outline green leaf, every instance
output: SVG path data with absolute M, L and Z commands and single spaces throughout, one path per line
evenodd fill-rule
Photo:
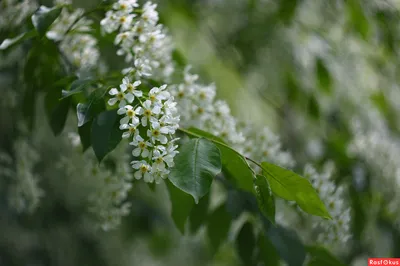
M 49 8 L 45 6 L 40 6 L 38 10 L 32 16 L 32 21 L 33 25 L 36 29 L 40 36 L 44 36 L 47 31 L 53 22 L 57 19 L 61 12 L 62 8 L 61 6 L 57 6 L 52 8 Z
M 187 219 L 191 211 L 194 204 L 194 201 L 192 197 L 178 188 L 169 181 L 166 182 L 170 197 L 171 203 L 171 215 L 174 222 L 176 226 L 182 234 L 184 234 L 184 230 Z
M 258 204 L 260 210 L 266 218 L 268 218 L 274 225 L 275 223 L 275 201 L 273 196 L 272 191 L 266 177 L 265 177 L 261 175 L 257 175 L 255 180 L 254 181 L 254 187 Z
M 336 266 L 345 266 L 345 264 L 344 264 L 323 247 L 319 246 L 307 246 L 306 249 L 310 255 L 311 259 L 310 263 L 307 265 L 313 265 L 318 266 L 316 265 Z
M 308 100 L 308 111 L 311 116 L 316 119 L 319 119 L 320 117 L 320 110 L 318 102 L 315 96 L 316 95 L 310 95 L 309 99 Z
M 264 266 L 279 266 L 280 264 L 280 258 L 275 248 L 268 238 L 263 234 L 260 234 L 257 240 L 258 251 L 257 256 L 257 260 L 264 263 Z
M 210 133 L 194 127 L 190 127 L 187 131 L 191 134 L 197 138 L 203 137 L 210 140 L 214 140 L 223 144 L 226 144 L 224 140 L 220 137 L 214 135 Z
M 297 8 L 298 0 L 281 0 L 280 3 L 278 11 L 278 16 L 285 24 L 289 24 L 294 16 Z
M 55 136 L 59 135 L 63 131 L 68 116 L 68 112 L 70 107 L 70 100 L 66 99 L 59 101 L 59 98 L 61 94 L 61 89 L 54 88 L 48 92 L 45 98 L 45 104 L 46 114 L 48 118 L 50 126 Z
M 329 219 L 332 219 L 324 204 L 311 184 L 307 179 L 302 177 L 291 171 L 270 163 L 262 162 L 261 164 L 264 175 L 268 180 L 273 193 L 282 198 L 291 201 L 296 201 L 300 208 L 306 212 L 311 214 Z
M 188 129 L 188 131 L 196 136 L 205 138 L 219 142 L 220 143 L 214 143 L 219 149 L 221 153 L 221 158 L 224 172 L 228 172 L 230 177 L 232 177 L 237 187 L 246 191 L 253 193 L 253 185 L 252 181 L 254 177 L 253 173 L 245 158 L 233 150 L 225 146 L 225 142 L 220 138 L 209 133 L 193 127 Z
M 62 98 L 66 98 L 72 95 L 80 93 L 88 87 L 94 83 L 94 80 L 90 78 L 85 78 L 87 79 L 78 79 L 72 82 L 69 90 L 63 90 L 62 93 Z
M 36 105 L 36 101 L 38 94 L 36 87 L 34 87 L 30 85 L 28 85 L 23 95 L 22 102 L 22 112 L 24 119 L 27 124 L 28 129 L 31 131 L 33 128 L 35 123 Z
M 254 265 L 253 258 L 254 253 L 256 244 L 256 241 L 254 233 L 252 224 L 250 222 L 246 222 L 242 227 L 236 239 L 236 249 L 238 254 L 244 265 Z
M 172 168 L 168 179 L 176 186 L 187 193 L 193 196 L 193 197 L 197 205 L 199 199 L 208 193 L 212 182 L 215 176 L 221 172 L 221 163 L 220 152 L 216 146 L 211 142 L 205 139 L 199 138 L 195 139 L 191 139 L 181 147 L 180 152 L 176 157 L 175 162 L 175 167 Z
M 197 232 L 200 227 L 204 224 L 207 219 L 208 213 L 210 194 L 208 194 L 201 198 L 198 204 L 194 205 L 194 206 L 191 211 L 189 218 L 190 224 L 190 230 L 193 234 Z
M 318 58 L 316 64 L 316 71 L 318 84 L 318 88 L 327 93 L 331 93 L 332 89 L 332 79 L 330 74 L 329 71 L 325 65 L 325 64 L 321 58 Z
M 350 25 L 365 39 L 363 40 L 367 40 L 369 35 L 370 30 L 369 27 L 369 22 L 364 12 L 364 10 L 363 5 L 358 1 L 360 0 L 347 0 L 346 2 Z
M 9 49 L 21 43 L 26 40 L 30 39 L 36 36 L 37 36 L 37 32 L 35 30 L 31 30 L 31 31 L 26 32 L 19 35 L 13 38 L 9 39 L 5 39 L 0 45 L 0 50 L 4 50 Z
M 223 204 L 210 214 L 208 221 L 207 228 L 207 236 L 210 242 L 213 253 L 217 252 L 220 246 L 227 238 L 231 223 L 231 216 L 227 211 L 224 204 Z
M 92 147 L 99 162 L 110 152 L 118 145 L 122 138 L 122 133 L 119 127 L 119 115 L 117 114 L 117 110 L 112 110 L 108 111 L 105 111 L 101 113 L 94 119 L 91 130 L 91 137 Z
M 101 112 L 105 110 L 105 106 L 103 97 L 105 93 L 102 93 L 97 90 L 94 90 L 90 95 L 87 103 L 80 103 L 77 105 L 77 109 L 78 127 L 82 126 L 86 123 L 92 120 L 93 117 Z
M 295 266 L 302 265 L 306 257 L 306 252 L 304 246 L 295 232 L 295 231 L 279 226 L 274 227 L 270 227 L 267 233 L 268 238 L 272 244 L 275 248 L 279 255 L 278 256 L 287 262 L 288 266 Z
M 91 145 L 91 133 L 92 121 L 89 122 L 80 127 L 78 127 L 78 134 L 79 134 L 82 146 L 82 150 L 83 152 L 87 150 Z

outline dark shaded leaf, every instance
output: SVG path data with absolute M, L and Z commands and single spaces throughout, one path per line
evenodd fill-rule
M 94 119 L 91 130 L 91 139 L 92 147 L 99 162 L 110 152 L 118 145 L 122 138 L 122 133 L 119 127 L 119 115 L 117 114 L 117 110 L 111 110 L 109 111 L 105 111 L 101 113 Z
M 87 103 L 80 103 L 77 105 L 77 109 L 78 127 L 82 126 L 86 123 L 92 120 L 94 116 L 105 110 L 105 106 L 103 97 L 105 93 L 102 93 L 97 90 L 95 90 L 90 95 Z
M 280 258 L 274 246 L 266 236 L 262 233 L 263 234 L 260 234 L 257 240 L 258 253 L 257 254 L 257 260 L 264 263 L 264 266 L 279 266 L 280 264 Z
M 253 228 L 252 224 L 250 222 L 246 222 L 242 227 L 236 239 L 236 249 L 238 254 L 244 265 L 254 265 L 253 258 L 255 252 L 256 240 L 254 235 Z
M 13 38 L 9 39 L 5 39 L 0 45 L 0 50 L 6 50 L 11 48 L 21 43 L 26 40 L 30 39 L 36 36 L 37 36 L 37 32 L 35 30 L 31 30 L 31 31 L 26 32 L 19 35 Z
M 318 102 L 314 95 L 310 95 L 309 99 L 308 100 L 308 111 L 310 115 L 316 119 L 319 119 L 320 117 L 320 110 Z
M 64 128 L 67 119 L 68 113 L 70 106 L 70 99 L 59 100 L 61 93 L 61 89 L 54 88 L 48 92 L 45 98 L 45 107 L 47 118 L 48 116 L 49 123 L 54 135 L 59 135 Z
M 171 203 L 171 215 L 174 222 L 176 226 L 182 234 L 184 234 L 184 230 L 187 219 L 188 218 L 194 204 L 193 198 L 188 194 L 182 191 L 169 181 L 166 182 L 170 197 Z
M 33 25 L 36 29 L 40 36 L 44 36 L 47 31 L 53 22 L 57 19 L 61 12 L 62 8 L 62 7 L 58 6 L 51 8 L 49 8 L 45 6 L 40 6 L 38 10 L 32 15 L 32 23 Z
M 316 62 L 316 73 L 318 84 L 318 88 L 323 91 L 327 93 L 331 93 L 332 89 L 332 79 L 330 74 L 329 71 L 325 65 L 325 64 L 321 58 L 318 58 Z
M 310 256 L 310 263 L 307 265 L 313 265 L 318 266 L 316 265 L 336 266 L 347 266 L 340 261 L 327 250 L 323 247 L 319 246 L 309 246 L 305 248 L 308 252 Z
M 280 226 L 270 227 L 268 231 L 267 230 L 267 235 L 269 239 L 282 259 L 285 260 L 288 266 L 296 266 L 303 265 L 306 255 L 305 247 L 304 246 L 297 235 L 294 231 Z
M 79 79 L 72 82 L 69 90 L 63 90 L 62 93 L 62 98 L 66 98 L 70 96 L 75 94 L 80 93 L 86 89 L 86 88 L 94 83 L 94 80 L 90 78 L 86 78 L 86 79 L 79 80 Z
M 279 2 L 278 14 L 278 18 L 284 22 L 285 24 L 289 24 L 294 16 L 297 8 L 298 2 L 298 0 L 283 0 Z
M 191 211 L 189 218 L 190 224 L 190 229 L 193 234 L 197 232 L 200 227 L 206 222 L 208 215 L 208 211 L 210 194 L 208 194 L 201 198 L 198 204 L 194 205 L 194 206 Z
M 92 121 L 89 122 L 80 127 L 78 127 L 78 134 L 79 134 L 82 146 L 82 151 L 85 152 L 91 145 L 91 135 Z
M 169 176 L 169 180 L 176 186 L 187 193 L 193 196 L 196 203 L 198 203 L 199 199 L 208 193 L 212 182 L 216 175 L 221 172 L 221 163 L 220 152 L 216 146 L 211 142 L 205 139 L 199 138 L 192 139 L 180 147 L 180 153 L 175 158 L 175 165 L 171 170 Z
M 207 234 L 213 253 L 217 252 L 220 246 L 227 238 L 231 223 L 231 218 L 230 214 L 226 211 L 225 205 L 221 205 L 215 210 L 211 213 L 208 220 L 207 229 Z

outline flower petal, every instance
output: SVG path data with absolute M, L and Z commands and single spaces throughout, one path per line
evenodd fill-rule
M 119 100 L 116 98 L 112 98 L 108 100 L 108 104 L 111 106 L 115 105 L 115 103 Z
M 112 88 L 109 92 L 110 95 L 116 95 L 120 92 L 115 88 Z
M 134 95 L 130 93 L 128 93 L 125 95 L 125 99 L 130 103 L 132 103 L 134 100 Z

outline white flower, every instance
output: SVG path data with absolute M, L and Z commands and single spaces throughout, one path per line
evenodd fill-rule
M 150 137 L 152 142 L 155 143 L 156 141 L 160 141 L 163 144 L 167 144 L 168 140 L 165 134 L 168 134 L 168 128 L 164 126 L 165 127 L 161 127 L 159 122 L 152 122 L 151 125 L 151 130 L 150 128 L 147 132 L 147 136 Z
M 142 113 L 143 115 L 141 119 L 141 123 L 143 127 L 146 127 L 149 120 L 150 121 L 157 121 L 157 119 L 153 116 L 155 115 L 159 115 L 161 112 L 161 107 L 157 105 L 156 105 L 152 107 L 152 103 L 150 100 L 146 100 L 143 104 L 143 109 Z
M 154 87 L 150 90 L 149 94 L 149 98 L 151 102 L 156 103 L 158 103 L 169 98 L 170 97 L 170 93 L 165 90 L 167 86 L 168 85 L 163 85 L 158 88 L 159 87 Z
M 155 10 L 157 6 L 157 4 L 154 4 L 150 2 L 146 2 L 144 6 L 143 7 L 143 12 L 141 18 L 147 23 L 154 25 L 158 22 L 159 17 L 158 16 L 158 12 Z
M 128 130 L 123 133 L 122 138 L 126 138 L 124 139 L 131 137 L 133 135 L 135 138 L 139 133 L 139 131 L 137 129 L 137 125 L 135 125 L 131 123 L 127 124 L 124 124 L 120 125 L 120 129 L 123 130 Z
M 137 135 L 130 144 L 136 147 L 132 152 L 132 155 L 136 157 L 141 156 L 144 158 L 147 158 L 150 154 L 150 152 L 148 148 L 153 146 L 150 142 L 146 141 L 139 135 Z
M 137 0 L 119 0 L 119 1 L 113 4 L 113 9 L 118 10 L 125 13 L 131 13 L 134 9 L 134 8 L 138 7 L 138 5 Z
M 110 96 L 111 95 L 116 97 L 109 99 L 108 103 L 110 106 L 115 105 L 115 103 L 119 102 L 119 107 L 122 108 L 128 103 L 131 104 L 134 100 L 134 94 L 130 92 L 127 92 L 127 84 L 130 84 L 128 79 L 126 78 L 123 79 L 123 84 L 120 85 L 120 91 L 117 90 L 119 89 L 113 88 L 109 91 Z
M 140 107 L 136 108 L 136 110 L 135 111 L 131 105 L 127 105 L 123 107 L 119 109 L 118 109 L 117 113 L 120 115 L 126 115 L 120 120 L 120 124 L 122 125 L 130 123 L 129 122 L 134 125 L 140 124 L 139 123 L 139 118 L 135 115 L 138 113 L 140 113 Z
M 139 180 L 140 179 L 143 177 L 145 182 L 149 182 L 150 183 L 154 181 L 154 177 L 150 174 L 151 168 L 152 170 L 151 166 L 145 161 L 143 160 L 141 161 L 134 161 L 132 162 L 132 166 L 133 168 L 139 170 L 134 173 L 134 177 Z

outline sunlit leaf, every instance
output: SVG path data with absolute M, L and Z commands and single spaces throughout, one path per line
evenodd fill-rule
M 261 175 L 257 175 L 255 180 L 254 181 L 254 186 L 257 200 L 258 204 L 260 210 L 266 218 L 270 220 L 274 225 L 275 223 L 275 204 L 274 195 L 273 197 L 272 191 L 266 177 L 265 177 Z
M 300 208 L 306 212 L 314 215 L 323 217 L 328 219 L 331 218 L 324 204 L 311 184 L 306 178 L 302 177 L 291 171 L 273 164 L 262 162 L 263 173 L 265 177 L 267 177 L 273 193 L 279 197 L 291 201 L 296 201 Z

